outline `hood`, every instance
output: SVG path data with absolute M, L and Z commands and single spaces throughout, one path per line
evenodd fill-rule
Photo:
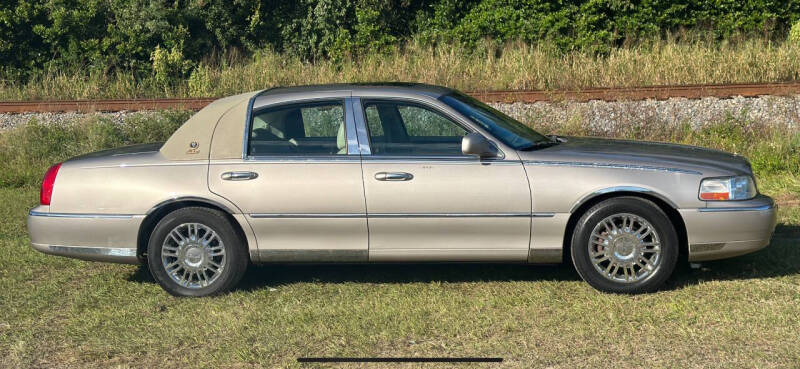
M 532 151 L 523 151 L 519 153 L 523 160 L 567 161 L 572 162 L 614 164 L 647 165 L 699 171 L 705 175 L 729 175 L 752 174 L 750 164 L 744 157 L 717 150 L 686 145 L 655 142 L 648 142 L 580 137 L 566 137 L 566 141 L 554 146 Z

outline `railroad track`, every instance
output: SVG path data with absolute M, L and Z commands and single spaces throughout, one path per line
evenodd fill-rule
M 598 100 L 607 101 L 681 98 L 694 99 L 706 97 L 728 98 L 737 96 L 752 97 L 767 95 L 791 95 L 800 94 L 800 81 L 789 83 L 697 85 L 603 88 L 590 88 L 578 90 L 512 90 L 472 91 L 468 93 L 484 102 L 501 102 L 506 103 L 521 102 L 526 103 L 550 101 L 583 101 Z M 212 102 L 216 98 L 166 98 L 164 99 L 123 99 L 89 100 L 31 101 L 12 101 L 0 102 L 0 113 L 80 112 L 103 112 L 177 109 L 198 110 Z

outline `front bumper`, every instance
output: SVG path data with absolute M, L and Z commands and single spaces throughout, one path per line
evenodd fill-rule
M 753 200 L 730 202 L 713 202 L 707 208 L 693 209 L 683 209 L 679 210 L 686 226 L 689 245 L 689 261 L 704 261 L 722 259 L 745 254 L 759 250 L 768 245 L 777 221 L 777 208 L 772 199 L 766 196 L 760 195 Z
M 30 211 L 27 221 L 27 226 L 33 249 L 44 253 L 86 260 L 134 264 L 138 264 L 137 251 L 137 241 L 139 228 L 144 218 L 144 215 L 103 214 L 50 213 L 47 206 L 40 206 Z

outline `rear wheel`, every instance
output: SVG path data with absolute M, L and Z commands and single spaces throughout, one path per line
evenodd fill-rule
M 620 293 L 640 293 L 653 291 L 662 285 L 671 275 L 677 261 L 679 249 L 677 234 L 670 220 L 659 207 L 650 201 L 633 197 L 620 197 L 606 200 L 590 208 L 578 221 L 572 240 L 571 251 L 572 259 L 577 271 L 586 282 L 601 291 Z
M 178 296 L 207 296 L 227 291 L 238 283 L 244 274 L 248 264 L 247 251 L 241 239 L 230 223 L 221 211 L 200 207 L 190 207 L 177 210 L 165 216 L 155 227 L 148 245 L 148 265 L 152 275 L 168 293 Z

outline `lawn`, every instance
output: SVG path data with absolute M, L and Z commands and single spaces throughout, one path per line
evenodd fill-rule
M 682 264 L 662 291 L 648 295 L 626 296 L 599 293 L 584 283 L 570 266 L 486 265 L 270 265 L 250 268 L 242 284 L 234 292 L 214 298 L 186 299 L 171 297 L 156 284 L 145 269 L 138 266 L 92 263 L 41 254 L 30 248 L 25 226 L 26 212 L 38 202 L 37 183 L 49 164 L 80 153 L 126 144 L 165 139 L 186 117 L 187 113 L 169 112 L 135 118 L 123 126 L 97 119 L 61 125 L 31 123 L 0 134 L 0 367 L 294 367 L 298 368 L 329 367 L 410 368 L 415 364 L 314 365 L 296 363 L 299 356 L 488 356 L 505 358 L 502 364 L 475 364 L 470 367 L 501 368 L 554 367 L 800 367 L 800 142 L 797 127 L 767 126 L 732 117 L 700 128 L 659 126 L 657 122 L 647 122 L 647 129 L 619 132 L 619 137 L 681 142 L 738 152 L 750 158 L 757 175 L 760 190 L 780 201 L 779 224 L 770 247 L 751 255 L 703 264 L 699 270 Z M 544 132 L 594 135 L 590 127 L 548 127 Z M 419 364 L 429 369 L 442 364 Z
M 314 364 L 297 364 L 299 356 L 492 356 L 505 358 L 502 364 L 473 364 L 472 367 L 637 367 L 797 367 L 800 357 L 800 207 L 784 193 L 777 232 L 768 248 L 751 255 L 703 264 L 701 269 L 680 267 L 662 292 L 639 296 L 601 294 L 582 282 L 570 267 L 513 265 L 284 265 L 251 267 L 240 287 L 232 293 L 214 298 L 195 299 L 175 298 L 162 291 L 143 267 L 85 262 L 40 254 L 30 248 L 25 228 L 25 213 L 38 201 L 38 191 L 28 188 L 0 189 L 0 313 L 0 367 L 57 366 L 100 367 L 221 367 L 318 367 Z M 413 367 L 413 364 L 361 364 L 356 367 Z

